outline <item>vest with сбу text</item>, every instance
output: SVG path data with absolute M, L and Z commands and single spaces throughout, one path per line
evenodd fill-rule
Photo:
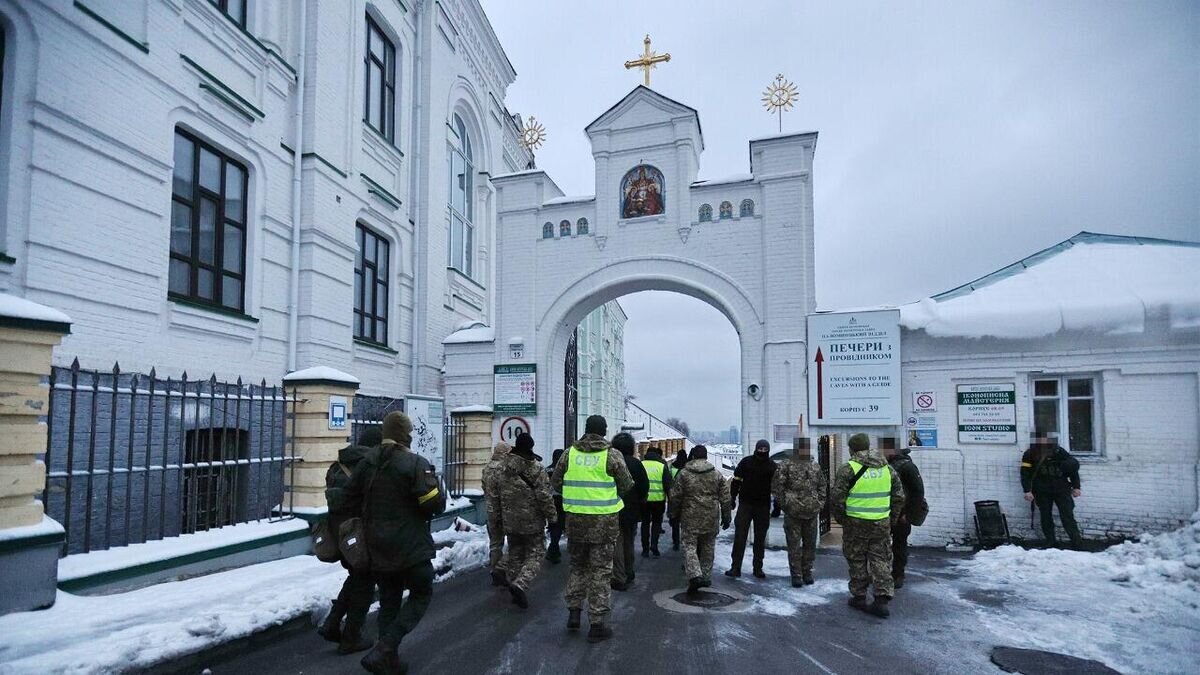
M 664 482 L 664 475 L 666 467 L 664 463 L 657 461 L 647 461 L 643 463 L 649 480 L 649 490 L 647 498 L 647 502 L 664 502 L 666 498 Z
M 891 491 L 891 472 L 885 467 L 866 467 L 862 474 L 850 490 L 846 500 L 846 516 L 855 518 L 874 521 L 887 519 L 890 515 Z M 848 464 L 856 475 L 864 466 L 858 462 L 851 460 Z
M 608 451 L 585 453 L 572 446 L 566 453 L 567 469 L 564 475 L 562 492 L 564 512 L 585 515 L 598 515 L 617 514 L 623 507 L 623 503 L 618 494 L 615 480 L 607 472 Z

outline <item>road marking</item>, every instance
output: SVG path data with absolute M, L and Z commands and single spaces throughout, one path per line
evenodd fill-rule
M 828 642 L 828 644 L 844 651 L 861 660 L 865 660 L 865 657 L 864 657 L 844 646 L 834 642 Z
M 825 666 L 798 646 L 794 648 L 803 656 L 819 668 L 820 670 L 829 675 L 836 675 L 836 673 Z

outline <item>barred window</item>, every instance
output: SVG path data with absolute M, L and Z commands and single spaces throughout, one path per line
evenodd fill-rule
M 368 15 L 366 19 L 367 25 L 367 37 L 365 57 L 366 70 L 365 77 L 365 104 L 364 121 L 389 141 L 395 141 L 395 80 L 396 62 L 395 47 L 375 21 Z
M 243 520 L 244 502 L 247 486 L 238 484 L 244 479 L 241 460 L 248 459 L 249 437 L 247 430 L 233 428 L 206 428 L 187 430 L 185 438 L 185 460 L 183 470 L 183 500 L 181 533 L 190 533 L 226 526 Z
M 172 190 L 169 282 L 169 296 L 244 312 L 245 259 L 247 226 L 247 172 L 243 165 L 187 132 L 176 128 Z
M 389 262 L 390 244 L 386 239 L 359 223 L 356 227 L 357 232 L 358 252 L 356 257 L 355 274 L 354 334 L 357 338 L 384 345 L 388 343 Z

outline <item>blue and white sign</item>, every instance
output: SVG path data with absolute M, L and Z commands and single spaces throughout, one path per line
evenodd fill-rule
M 347 412 L 347 401 L 345 397 L 335 396 L 331 396 L 329 401 L 328 428 L 332 430 L 340 430 L 346 428 Z

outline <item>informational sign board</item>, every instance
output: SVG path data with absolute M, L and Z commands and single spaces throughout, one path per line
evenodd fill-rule
M 958 439 L 959 443 L 1013 444 L 1017 443 L 1015 384 L 998 384 L 958 385 L 957 390 L 957 409 Z
M 901 424 L 901 368 L 899 310 L 882 310 L 865 312 L 814 314 L 807 317 L 809 359 L 808 370 L 809 425 L 893 426 Z
M 510 444 L 515 444 L 516 438 L 520 433 L 531 434 L 531 426 L 528 421 L 520 417 L 509 417 L 502 421 L 500 428 L 500 440 Z
M 919 413 L 936 412 L 937 408 L 936 401 L 936 394 L 932 391 L 918 391 L 912 393 L 912 410 Z
M 908 430 L 907 435 L 907 447 L 938 447 L 938 432 L 936 428 L 917 428 Z
M 328 423 L 329 430 L 340 430 L 346 428 L 347 414 L 348 403 L 345 397 L 337 396 L 331 396 L 329 400 Z
M 496 413 L 518 415 L 536 415 L 537 388 L 536 383 L 536 364 L 505 364 L 494 366 L 494 387 L 493 410 Z
M 444 437 L 443 433 L 444 415 L 444 402 L 441 398 L 414 396 L 410 395 L 406 399 L 406 408 L 413 425 L 411 450 L 425 458 L 440 474 L 444 469 Z

